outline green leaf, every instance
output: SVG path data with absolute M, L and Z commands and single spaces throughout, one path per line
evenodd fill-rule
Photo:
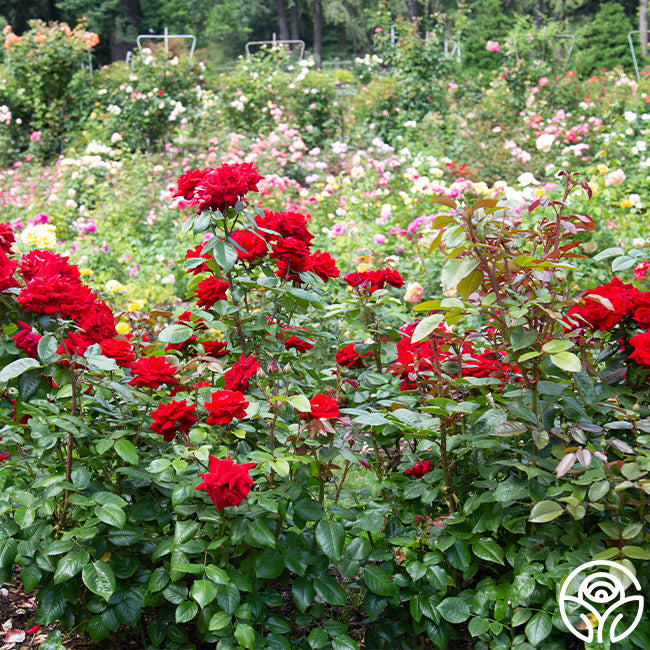
M 582 368 L 581 362 L 578 356 L 572 353 L 564 351 L 557 354 L 551 354 L 550 359 L 553 364 L 563 370 L 574 373 L 581 372 Z
M 417 325 L 412 334 L 411 343 L 415 343 L 420 341 L 427 337 L 443 320 L 443 314 L 433 314 L 421 320 Z
M 126 625 L 134 626 L 141 617 L 144 594 L 142 589 L 135 586 L 131 586 L 122 599 L 115 605 L 115 613 L 120 622 Z
M 61 588 L 57 588 L 52 585 L 48 586 L 40 590 L 37 599 L 39 606 L 39 611 L 43 624 L 48 625 L 59 619 L 66 610 L 66 601 Z
M 525 628 L 526 635 L 530 643 L 535 647 L 540 647 L 541 642 L 551 633 L 553 625 L 550 616 L 545 612 L 539 612 L 530 619 Z
M 311 412 L 311 405 L 308 398 L 302 394 L 297 394 L 289 397 L 288 400 L 291 405 L 297 410 L 302 413 L 307 413 Z
M 470 615 L 470 609 L 465 601 L 457 597 L 448 597 L 443 600 L 436 608 L 442 617 L 449 622 L 455 624 L 461 623 L 467 620 Z
M 169 582 L 169 574 L 168 570 L 164 567 L 157 567 L 152 573 L 149 579 L 148 586 L 148 591 L 154 593 L 161 591 L 166 587 Z
M 319 521 L 324 517 L 325 511 L 320 503 L 310 498 L 306 498 L 300 500 L 294 504 L 294 509 L 296 513 L 306 521 Z
M 185 342 L 193 336 L 193 328 L 186 325 L 176 323 L 168 326 L 163 329 L 158 336 L 159 341 L 166 343 L 177 344 Z
M 94 643 L 97 644 L 110 635 L 110 629 L 105 624 L 101 616 L 95 615 L 88 623 L 88 633 Z
M 230 579 L 226 571 L 214 565 L 208 565 L 205 570 L 206 576 L 213 582 L 219 584 L 229 584 Z
M 7 382 L 19 376 L 23 373 L 33 368 L 42 367 L 37 360 L 30 358 L 20 358 L 6 365 L 0 372 L 0 383 Z
M 230 243 L 223 241 L 218 241 L 213 250 L 213 255 L 215 259 L 224 272 L 228 272 L 234 265 L 237 261 L 238 257 L 237 250 Z
M 330 604 L 342 606 L 345 605 L 346 599 L 346 593 L 331 575 L 327 574 L 320 574 L 314 581 L 314 588 L 317 594 L 324 600 Z
M 208 624 L 208 629 L 211 631 L 217 631 L 226 627 L 230 625 L 232 616 L 222 611 L 218 612 L 212 616 Z
M 307 640 L 311 648 L 315 650 L 324 646 L 327 642 L 329 637 L 326 631 L 322 628 L 313 628 L 310 633 Z
M 109 565 L 100 560 L 83 566 L 82 577 L 84 584 L 94 593 L 102 597 L 108 602 L 116 587 L 115 577 L 113 571 Z
M 472 550 L 476 556 L 487 561 L 503 564 L 503 550 L 492 538 L 483 538 L 472 545 Z
M 331 560 L 335 561 L 340 560 L 345 540 L 345 532 L 343 526 L 338 522 L 323 519 L 316 525 L 316 539 L 321 549 Z
M 623 546 L 622 551 L 625 556 L 635 559 L 648 560 L 650 559 L 650 552 L 640 547 L 636 546 Z
M 132 465 L 139 465 L 139 458 L 137 450 L 131 441 L 125 439 L 121 439 L 116 442 L 114 446 L 115 450 L 120 457 L 128 463 Z
M 14 519 L 16 523 L 22 529 L 27 528 L 32 525 L 34 521 L 35 515 L 34 509 L 25 507 L 18 507 L 14 513 Z
M 339 634 L 332 640 L 332 650 L 359 650 L 359 645 L 352 638 L 347 635 L 343 634 Z
M 277 551 L 271 548 L 267 548 L 260 552 L 255 561 L 255 573 L 258 578 L 267 579 L 274 579 L 280 576 L 284 570 L 284 562 L 281 554 Z
M 45 364 L 49 363 L 58 357 L 57 353 L 58 343 L 55 337 L 50 334 L 45 334 L 40 339 L 37 348 L 38 358 Z
M 205 231 L 210 226 L 212 214 L 208 211 L 202 211 L 201 214 L 197 214 L 192 220 L 192 225 L 194 233 L 198 234 Z
M 23 566 L 21 573 L 21 578 L 25 592 L 28 592 L 35 588 L 39 584 L 43 574 L 40 568 L 35 563 Z
M 469 257 L 451 259 L 446 262 L 443 267 L 440 276 L 444 291 L 448 291 L 457 286 L 459 282 L 477 268 L 479 264 L 479 260 Z
M 363 575 L 364 581 L 370 590 L 374 593 L 380 596 L 389 596 L 394 593 L 395 587 L 391 581 L 389 575 L 384 570 L 377 566 L 373 565 L 367 565 L 364 569 Z
M 13 538 L 8 538 L 4 539 L 0 539 L 0 568 L 10 567 L 12 564 L 17 554 L 17 541 Z
M 124 511 L 117 505 L 113 503 L 108 503 L 95 508 L 95 514 L 100 520 L 109 525 L 118 528 L 123 528 L 125 524 L 126 518 Z
M 90 558 L 87 552 L 76 549 L 71 551 L 59 559 L 53 581 L 55 585 L 70 579 L 80 571 L 88 564 Z
M 198 580 L 195 580 L 192 586 L 190 593 L 191 597 L 196 601 L 201 608 L 203 608 L 214 600 L 217 594 L 217 587 L 209 580 L 202 579 Z
M 235 638 L 240 645 L 249 650 L 251 650 L 255 643 L 255 633 L 253 628 L 249 625 L 241 623 L 238 623 L 236 627 L 234 632 Z
M 175 623 L 186 623 L 190 621 L 195 617 L 198 612 L 198 605 L 190 601 L 183 601 L 177 605 L 175 613 Z
M 143 537 L 144 533 L 143 529 L 130 529 L 111 530 L 108 535 L 108 538 L 111 543 L 117 546 L 129 546 L 135 544 Z
M 558 339 L 553 339 L 548 341 L 543 344 L 542 349 L 545 353 L 552 354 L 558 354 L 564 352 L 568 350 L 573 346 L 572 342 L 566 340 Z
M 489 621 L 485 618 L 478 616 L 471 619 L 468 625 L 468 629 L 470 633 L 473 637 L 476 637 L 486 633 L 489 629 Z
M 264 546 L 275 547 L 275 537 L 264 520 L 255 520 L 249 524 L 249 532 L 255 541 Z
M 553 520 L 563 514 L 564 511 L 561 505 L 555 502 L 546 500 L 537 503 L 532 510 L 529 519 L 532 523 L 545 523 Z
M 603 480 L 595 483 L 590 486 L 588 494 L 590 501 L 595 502 L 599 500 L 609 492 L 610 486 L 609 481 Z
M 217 588 L 217 601 L 220 607 L 229 615 L 233 614 L 240 600 L 240 592 L 236 585 L 231 583 L 226 585 L 219 585 Z
M 42 374 L 40 369 L 31 369 L 22 374 L 19 378 L 18 385 L 19 383 L 19 392 L 21 400 L 25 402 L 31 399 L 36 393 L 40 385 L 42 378 Z
M 535 343 L 537 339 L 537 333 L 534 331 L 527 331 L 521 326 L 513 330 L 511 334 L 511 343 L 513 352 L 529 347 Z
M 293 598 L 300 611 L 305 612 L 313 600 L 315 594 L 315 590 L 312 581 L 303 577 L 297 577 L 292 584 L 292 592 Z

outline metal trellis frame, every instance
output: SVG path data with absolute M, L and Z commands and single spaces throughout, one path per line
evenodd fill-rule
M 276 35 L 274 32 L 272 41 L 250 41 L 246 43 L 245 48 L 247 56 L 251 57 L 250 46 L 253 45 L 260 45 L 258 46 L 269 45 L 276 46 L 280 45 L 284 46 L 291 45 L 298 45 L 300 49 L 299 60 L 303 59 L 305 47 L 305 41 L 298 39 L 276 39 Z
M 641 34 L 641 30 L 636 30 L 628 33 L 628 40 L 633 60 L 637 81 L 640 81 L 640 74 L 637 60 L 632 39 L 632 34 Z M 648 35 L 648 31 L 646 29 L 646 36 Z
M 140 54 L 142 54 L 142 42 L 147 40 L 156 39 L 164 39 L 164 47 L 165 55 L 167 56 L 169 49 L 169 39 L 191 39 L 192 43 L 190 48 L 189 59 L 191 62 L 196 44 L 196 36 L 189 34 L 169 34 L 166 26 L 163 34 L 141 34 L 137 36 L 136 42 Z M 130 58 L 127 54 L 127 63 Z

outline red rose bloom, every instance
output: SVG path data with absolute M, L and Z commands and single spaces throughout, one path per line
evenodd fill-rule
M 622 283 L 618 277 L 614 277 L 609 283 L 590 290 L 583 296 L 584 306 L 580 305 L 572 307 L 569 312 L 569 317 L 578 322 L 582 325 L 586 323 L 594 330 L 607 331 L 616 325 L 623 319 L 633 313 L 638 299 L 642 294 L 631 284 Z
M 94 343 L 98 343 L 105 339 L 112 338 L 118 334 L 115 328 L 115 321 L 113 313 L 109 306 L 102 300 L 98 300 L 88 305 L 87 309 L 78 321 L 78 323 L 87 338 Z
M 227 347 L 227 342 L 216 340 L 211 341 L 205 341 L 201 343 L 205 350 L 205 355 L 213 357 L 220 357 L 226 355 L 229 351 Z
M 202 254 L 203 245 L 199 244 L 192 249 L 187 249 L 184 259 L 193 259 L 202 258 L 206 260 L 210 260 L 214 257 L 208 253 Z M 211 270 L 205 262 L 203 262 L 192 268 L 187 269 L 187 272 L 196 275 L 202 272 L 209 272 Z
M 650 332 L 644 332 L 630 338 L 630 343 L 635 350 L 629 356 L 629 358 L 633 359 L 640 365 L 647 368 L 650 368 Z
M 15 240 L 14 231 L 8 223 L 0 223 L 0 251 L 7 253 L 11 252 L 11 247 Z
M 224 376 L 225 382 L 225 386 L 228 390 L 237 391 L 244 391 L 248 389 L 249 383 L 247 380 L 260 369 L 260 364 L 258 359 L 254 356 L 246 356 L 243 353 L 231 368 L 225 372 Z
M 55 314 L 61 311 L 61 305 L 70 301 L 80 287 L 79 283 L 57 273 L 51 276 L 41 276 L 33 278 L 18 294 L 17 301 L 21 304 L 21 308 L 38 313 Z
M 163 435 L 165 441 L 171 442 L 177 433 L 188 434 L 189 430 L 198 419 L 194 414 L 196 404 L 188 404 L 184 398 L 183 400 L 170 402 L 159 405 L 157 409 L 152 412 L 153 422 L 149 427 L 155 432 Z
M 404 284 L 404 280 L 398 272 L 392 269 L 388 268 L 384 270 L 384 275 L 386 283 L 397 288 L 401 288 Z
M 313 263 L 306 243 L 293 237 L 289 237 L 277 241 L 274 245 L 270 257 L 277 260 L 277 266 L 276 275 L 288 281 L 301 281 L 297 273 L 310 270 Z
M 297 212 L 273 212 L 265 209 L 264 216 L 257 216 L 255 220 L 260 227 L 278 234 L 265 233 L 266 239 L 294 238 L 300 240 L 309 245 L 314 236 L 309 231 L 306 224 L 307 220 L 305 215 Z
M 340 414 L 337 402 L 333 397 L 323 394 L 316 394 L 310 401 L 311 410 L 310 413 L 312 418 L 325 419 L 337 418 Z
M 78 268 L 74 265 L 68 263 L 68 257 L 64 257 L 46 250 L 35 249 L 23 255 L 20 265 L 20 270 L 25 281 L 28 282 L 36 276 L 47 276 L 59 274 L 67 278 L 72 281 L 80 281 L 80 276 Z
M 28 324 L 21 321 L 16 321 L 20 328 L 18 332 L 11 338 L 15 343 L 16 347 L 23 351 L 29 356 L 33 358 L 37 358 L 37 349 L 41 336 Z
M 14 276 L 17 265 L 17 261 L 8 258 L 4 251 L 0 249 L 0 292 L 2 292 L 9 288 L 19 286 Z
M 242 419 L 246 414 L 246 409 L 249 403 L 240 391 L 221 390 L 213 393 L 209 401 L 206 401 L 204 405 L 209 414 L 206 422 L 211 425 L 217 424 L 222 425 L 229 424 L 235 418 Z
M 246 499 L 253 482 L 248 474 L 249 470 L 255 467 L 255 463 L 245 463 L 241 465 L 235 464 L 228 455 L 227 460 L 220 460 L 210 454 L 209 459 L 209 472 L 201 475 L 203 482 L 194 489 L 205 490 L 215 505 L 219 512 L 226 507 L 238 505 L 242 500 Z
M 340 271 L 336 266 L 335 260 L 333 258 L 329 253 L 318 250 L 311 255 L 312 267 L 312 271 L 321 278 L 324 282 L 328 282 L 330 278 L 340 277 Z
M 284 343 L 286 349 L 297 349 L 301 354 L 313 348 L 314 344 L 313 340 L 303 335 L 300 336 L 292 335 L 287 336 L 284 332 L 279 337 Z M 309 331 L 303 328 L 289 326 L 284 329 L 309 333 Z
M 210 308 L 218 301 L 227 299 L 226 294 L 229 284 L 226 280 L 214 276 L 210 276 L 199 283 L 195 290 L 195 294 L 197 298 L 197 305 L 206 309 Z
M 257 184 L 262 178 L 251 163 L 224 164 L 217 168 L 197 169 L 182 175 L 178 181 L 178 188 L 174 196 L 181 196 L 198 206 L 198 214 L 207 209 L 223 211 L 228 207 L 234 206 L 238 201 L 243 199 L 249 191 L 258 191 Z
M 372 350 L 360 355 L 356 350 L 355 344 L 350 344 L 338 350 L 336 354 L 336 361 L 338 365 L 350 368 L 365 368 L 363 359 L 367 357 L 374 358 L 374 351 Z
M 119 367 L 126 368 L 131 367 L 136 358 L 130 343 L 125 340 L 109 338 L 99 342 L 103 356 L 114 359 Z
M 176 370 L 175 367 L 167 362 L 164 357 L 151 357 L 142 357 L 133 363 L 130 373 L 135 376 L 128 383 L 131 385 L 156 389 L 163 383 L 176 384 L 177 380 L 173 376 Z
M 406 474 L 409 474 L 417 478 L 421 478 L 432 470 L 430 461 L 423 461 L 406 470 Z
M 231 237 L 244 251 L 236 247 L 238 259 L 251 263 L 257 259 L 265 257 L 267 253 L 267 243 L 261 232 L 242 230 L 236 230 L 231 233 Z

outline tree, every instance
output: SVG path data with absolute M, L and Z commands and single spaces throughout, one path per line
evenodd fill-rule
M 285 0 L 276 0 L 277 18 L 278 23 L 279 39 L 282 40 L 289 40 L 289 31 L 286 8 Z
M 322 60 L 322 49 L 323 27 L 323 17 L 322 0 L 314 0 L 314 9 L 313 13 L 314 25 L 314 54 L 316 59 L 320 64 Z
M 644 58 L 648 56 L 648 22 L 647 18 L 648 12 L 648 0 L 640 0 L 639 5 L 639 26 L 641 46 L 642 55 Z

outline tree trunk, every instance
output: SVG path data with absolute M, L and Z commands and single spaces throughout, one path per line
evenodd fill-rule
M 543 24 L 546 11 L 545 4 L 544 0 L 538 0 L 538 5 L 535 17 L 535 21 L 537 28 L 541 28 Z
M 299 28 L 298 11 L 297 0 L 293 0 L 293 2 L 290 7 L 290 27 L 291 39 L 295 40 L 299 39 Z
M 641 46 L 641 51 L 644 58 L 648 56 L 648 0 L 640 0 L 639 5 L 639 26 Z
M 323 23 L 322 0 L 314 0 L 314 51 L 315 57 L 320 67 L 322 60 L 322 41 Z
M 407 4 L 409 16 L 409 20 L 413 22 L 419 18 L 419 0 L 407 0 Z
M 276 0 L 277 13 L 279 33 L 279 40 L 289 40 L 289 31 L 286 8 L 285 0 Z

